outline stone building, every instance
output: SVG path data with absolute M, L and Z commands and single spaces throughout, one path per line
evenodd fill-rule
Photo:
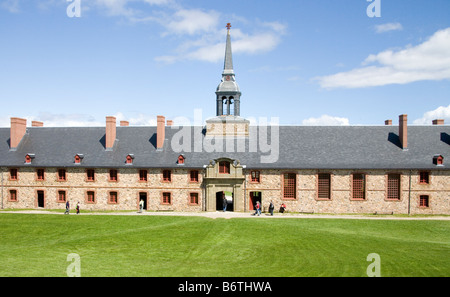
M 162 116 L 158 116 L 156 127 L 133 127 L 123 120 L 118 127 L 114 117 L 106 117 L 106 127 L 86 127 L 50 128 L 36 121 L 29 128 L 25 119 L 11 118 L 11 128 L 0 128 L 1 208 L 30 208 L 63 209 L 67 200 L 74 206 L 78 201 L 82 209 L 95 210 L 138 210 L 139 200 L 144 200 L 144 209 L 151 211 L 167 210 L 193 212 L 223 210 L 223 199 L 227 200 L 227 211 L 251 212 L 256 202 L 260 201 L 265 211 L 272 200 L 277 210 L 283 202 L 291 212 L 344 213 L 446 214 L 450 214 L 450 171 L 445 163 L 450 151 L 450 126 L 444 125 L 443 120 L 436 120 L 428 126 L 408 126 L 407 115 L 400 115 L 398 125 L 392 125 L 391 119 L 381 126 L 335 126 L 331 127 L 289 126 L 261 123 L 255 124 L 240 116 L 241 93 L 233 69 L 230 30 L 228 26 L 224 68 L 221 81 L 216 91 L 216 117 L 207 120 L 204 126 L 174 126 Z

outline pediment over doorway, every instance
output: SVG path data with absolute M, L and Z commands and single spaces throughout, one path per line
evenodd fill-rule
M 214 160 L 210 160 L 209 164 L 206 168 L 206 178 L 244 178 L 243 170 L 243 166 L 241 165 L 239 160 L 228 158 L 219 158 Z

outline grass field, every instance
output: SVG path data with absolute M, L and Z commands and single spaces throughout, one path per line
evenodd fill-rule
M 380 257 L 381 276 L 450 276 L 450 221 L 360 220 L 332 219 L 268 219 L 258 218 L 238 219 L 212 219 L 200 217 L 91 215 L 80 216 L 15 214 L 0 214 L 0 276 L 66 276 L 66 270 L 71 262 L 66 261 L 69 253 L 77 253 L 80 257 L 81 276 L 211 276 L 235 277 L 306 276 L 367 276 L 366 271 L 369 264 L 366 257 L 371 253 L 377 253 Z

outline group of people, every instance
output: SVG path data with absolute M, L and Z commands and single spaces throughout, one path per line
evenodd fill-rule
M 70 210 L 70 204 L 68 200 L 66 203 L 66 209 L 64 213 L 65 214 L 69 214 Z M 80 209 L 79 202 L 77 202 L 76 209 L 76 214 L 79 214 L 80 213 Z
M 259 201 L 257 201 L 255 207 L 255 213 L 251 214 L 253 215 L 257 215 L 260 216 L 261 214 L 261 205 Z M 273 216 L 273 212 L 275 207 L 272 200 L 271 199 L 269 206 L 269 212 L 271 216 Z M 286 205 L 283 203 L 282 203 L 279 210 L 280 213 L 284 213 L 286 210 Z

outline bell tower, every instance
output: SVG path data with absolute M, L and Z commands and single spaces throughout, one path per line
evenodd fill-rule
M 231 25 L 229 22 L 226 27 L 227 27 L 227 34 L 225 54 L 224 69 L 222 74 L 222 78 L 221 82 L 217 88 L 216 93 L 216 107 L 216 116 L 240 116 L 240 99 L 241 93 L 238 85 L 235 78 L 235 74 L 233 69 L 232 52 L 230 31 Z
M 232 53 L 230 32 L 231 24 L 227 23 L 227 36 L 225 54 L 224 68 L 222 74 L 222 79 L 216 91 L 216 117 L 206 120 L 206 137 L 248 137 L 249 133 L 249 121 L 241 117 L 240 116 L 240 101 L 241 93 L 235 78 L 235 74 L 233 68 Z

